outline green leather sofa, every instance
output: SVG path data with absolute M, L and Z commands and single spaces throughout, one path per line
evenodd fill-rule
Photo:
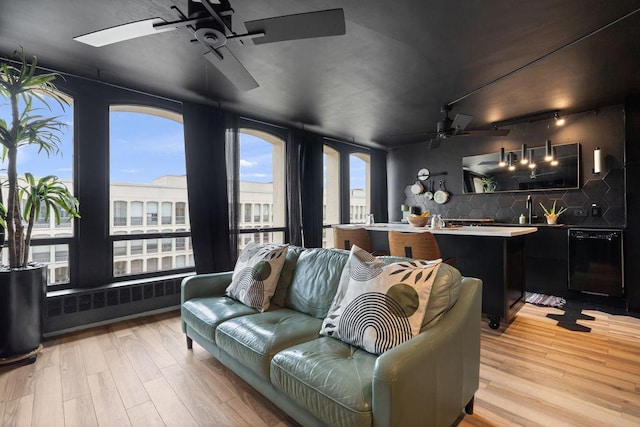
M 435 280 L 421 333 L 416 337 L 378 356 L 318 333 L 331 304 L 349 254 L 345 251 L 328 249 L 306 249 L 290 246 L 271 306 L 266 312 L 261 313 L 225 296 L 225 290 L 231 280 L 232 272 L 197 275 L 185 278 L 182 284 L 182 326 L 187 338 L 187 347 L 191 349 L 193 340 L 304 426 L 450 426 L 462 413 L 464 407 L 469 414 L 473 409 L 473 397 L 479 386 L 479 374 L 482 282 L 478 279 L 461 277 L 455 268 L 442 263 Z M 400 259 L 384 257 L 389 263 Z

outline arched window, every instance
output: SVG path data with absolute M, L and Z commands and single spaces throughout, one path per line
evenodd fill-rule
M 159 275 L 176 268 L 168 259 L 172 259 L 176 249 L 175 240 L 189 238 L 190 230 L 187 215 L 188 209 L 186 179 L 186 168 L 182 116 L 170 111 L 151 107 L 131 105 L 111 105 L 110 110 L 110 195 L 112 210 L 111 236 L 114 261 L 113 277 L 124 277 L 131 275 Z M 161 262 L 156 258 L 149 258 L 143 263 L 141 258 L 149 254 L 156 254 L 161 252 L 165 255 Z M 157 230 L 160 225 L 172 225 L 181 224 L 180 232 L 169 229 Z M 191 249 L 181 248 L 181 254 L 192 254 Z M 125 231 L 125 235 L 117 234 L 113 227 Z M 131 261 L 131 270 L 124 268 Z M 180 268 L 193 267 L 189 265 Z
M 237 177 L 239 192 L 237 196 L 238 204 L 235 208 L 238 224 L 232 225 L 231 229 L 236 229 L 239 234 L 238 241 L 238 251 L 242 250 L 249 241 L 283 243 L 285 238 L 284 229 L 286 222 L 285 151 L 285 143 L 283 139 L 265 131 L 242 127 L 239 131 L 238 145 L 237 149 L 239 161 L 230 175 Z
M 349 157 L 350 209 L 351 214 L 350 223 L 364 223 L 366 216 L 371 211 L 370 194 L 370 155 L 361 153 L 352 153 Z
M 331 226 L 340 223 L 340 153 L 335 149 L 325 144 L 323 147 L 323 247 L 334 247 L 333 236 Z

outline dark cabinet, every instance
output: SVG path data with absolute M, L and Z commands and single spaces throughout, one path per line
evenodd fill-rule
M 568 247 L 567 228 L 538 227 L 538 232 L 526 235 L 526 257 L 525 261 L 526 271 L 526 291 L 541 293 L 564 297 L 568 296 Z

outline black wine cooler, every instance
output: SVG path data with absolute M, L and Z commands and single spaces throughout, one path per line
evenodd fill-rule
M 568 244 L 569 254 L 569 264 L 568 285 L 569 289 L 589 293 L 621 297 L 624 296 L 623 251 L 622 230 L 606 229 L 569 229 L 569 240 Z

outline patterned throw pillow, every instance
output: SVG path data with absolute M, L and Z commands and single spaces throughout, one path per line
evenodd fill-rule
M 270 301 L 274 293 L 286 256 L 288 245 L 265 244 L 261 245 L 251 242 L 245 248 L 240 255 L 236 263 L 231 284 L 225 289 L 228 296 L 239 301 L 248 306 L 264 311 L 269 307 Z
M 351 251 L 349 259 L 343 271 L 336 295 L 321 328 L 321 334 L 331 336 L 375 354 L 380 354 L 417 335 L 420 331 L 431 291 L 441 260 L 425 261 L 416 260 L 387 264 L 377 259 L 367 252 L 354 245 Z

